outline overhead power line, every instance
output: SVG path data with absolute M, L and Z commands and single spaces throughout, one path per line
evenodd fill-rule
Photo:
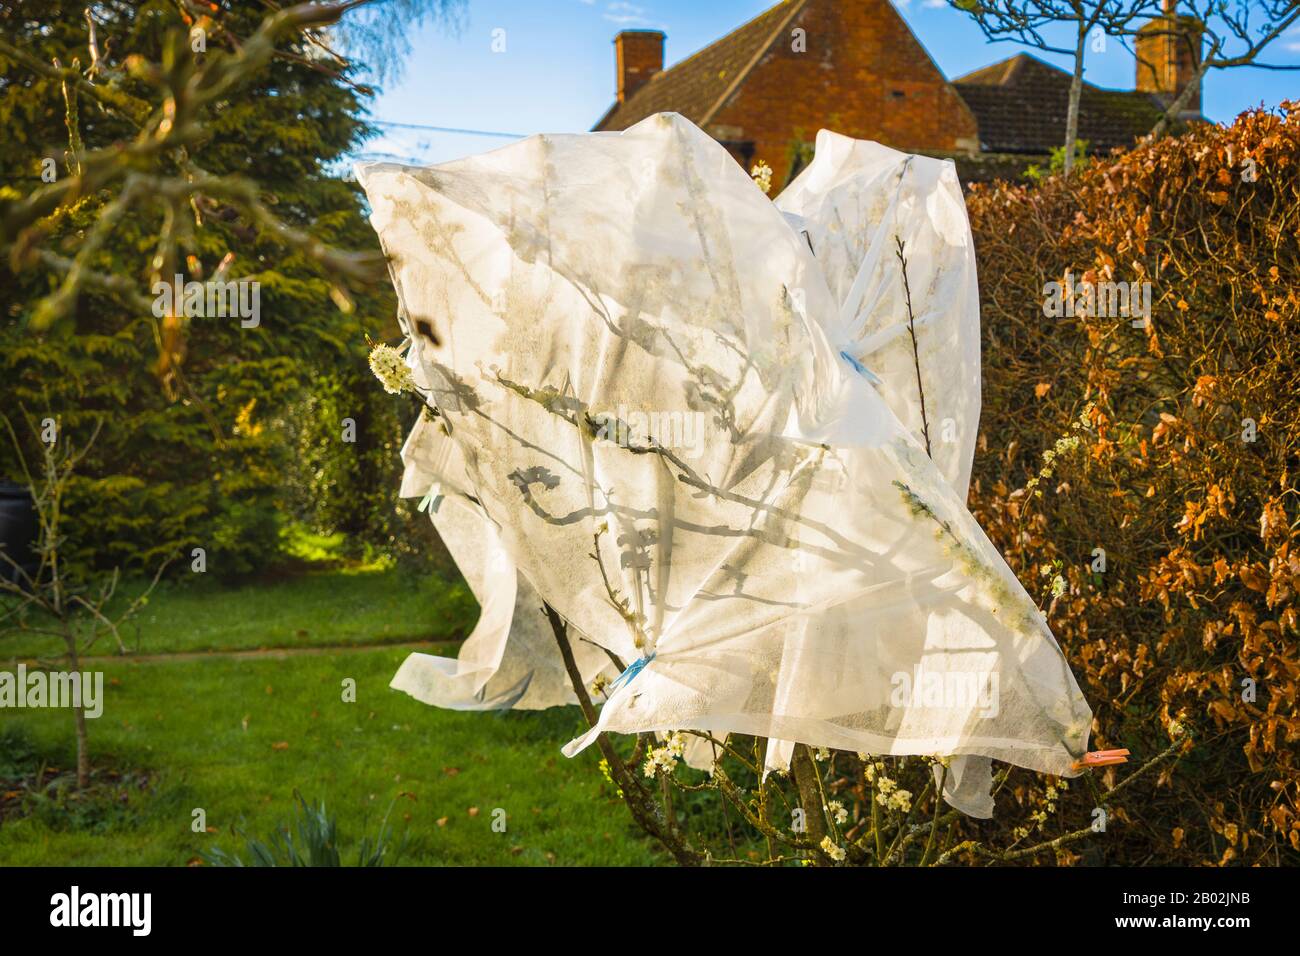
M 380 127 L 432 131 L 436 132 L 506 138 L 525 138 L 526 134 L 458 128 L 452 128 L 420 124 L 378 120 L 370 120 L 371 125 Z

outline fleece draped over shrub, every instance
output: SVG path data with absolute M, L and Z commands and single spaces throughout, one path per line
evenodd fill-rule
M 1086 748 L 1092 715 L 1042 615 L 964 506 L 979 409 L 978 299 L 969 226 L 952 165 L 822 133 L 814 162 L 774 205 L 714 140 L 676 114 L 660 114 L 620 133 L 538 136 L 484 155 L 431 168 L 375 163 L 358 166 L 400 298 L 414 380 L 432 408 L 407 439 L 404 494 L 426 496 L 436 524 L 484 607 L 458 661 L 412 655 L 393 685 L 435 705 L 459 707 L 547 706 L 573 699 L 538 607 L 543 600 L 571 624 L 583 679 L 612 678 L 596 727 L 564 748 L 572 756 L 602 732 L 696 731 L 759 735 L 774 740 L 768 766 L 781 766 L 780 740 L 875 754 L 935 754 L 962 757 L 946 797 L 967 812 L 988 814 L 987 757 L 1069 777 Z

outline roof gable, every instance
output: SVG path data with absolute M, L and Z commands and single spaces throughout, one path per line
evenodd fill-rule
M 778 4 L 693 55 L 652 77 L 622 104 L 616 102 L 595 126 L 595 130 L 622 130 L 657 112 L 676 112 L 702 127 L 783 32 L 784 27 L 806 4 L 809 0 L 784 0 Z
M 952 80 L 954 84 L 1027 88 L 1038 87 L 1045 83 L 1050 89 L 1063 85 L 1068 89 L 1071 75 L 1058 67 L 1026 53 L 1020 53 Z M 1084 87 L 1096 87 L 1084 80 Z
M 1023 52 L 954 80 L 953 85 L 977 119 L 982 149 L 992 152 L 1045 154 L 1064 144 L 1071 74 Z M 1102 89 L 1084 81 L 1080 101 L 1079 138 L 1088 142 L 1091 153 L 1104 153 L 1118 147 L 1126 147 L 1151 130 L 1164 109 L 1151 95 L 1139 92 Z

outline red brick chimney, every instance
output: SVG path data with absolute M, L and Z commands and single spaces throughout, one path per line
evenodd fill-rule
M 1176 14 L 1177 0 L 1164 0 L 1163 15 L 1150 21 L 1139 30 L 1136 42 L 1136 87 L 1138 91 L 1155 94 L 1168 105 L 1185 86 L 1193 81 L 1201 60 L 1203 25 L 1193 17 Z M 1179 118 L 1199 118 L 1201 106 L 1201 91 L 1198 84 L 1182 111 Z
M 655 74 L 662 71 L 665 34 L 659 31 L 647 30 L 627 30 L 619 33 L 614 40 L 616 49 L 617 99 L 621 105 Z

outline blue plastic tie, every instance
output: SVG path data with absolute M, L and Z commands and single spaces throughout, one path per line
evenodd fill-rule
M 423 512 L 427 511 L 431 514 L 437 513 L 443 498 L 440 492 L 440 483 L 436 483 L 431 486 L 428 492 L 419 503 L 416 511 Z
M 630 683 L 651 660 L 655 659 L 657 652 L 653 652 L 647 657 L 640 658 L 634 661 L 614 680 L 610 686 L 611 690 L 615 689 L 622 683 Z
M 860 374 L 867 378 L 873 385 L 877 385 L 881 384 L 881 380 L 858 360 L 846 350 L 842 350 L 840 354 Z

